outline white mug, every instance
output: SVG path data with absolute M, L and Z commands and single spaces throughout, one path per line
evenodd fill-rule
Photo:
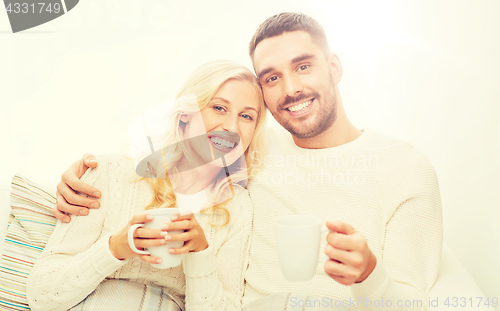
M 155 217 L 151 222 L 135 224 L 130 227 L 128 233 L 128 242 L 131 249 L 138 254 L 147 254 L 152 256 L 161 258 L 162 262 L 158 264 L 150 264 L 154 267 L 160 269 L 166 269 L 180 265 L 183 255 L 184 254 L 169 254 L 169 248 L 179 248 L 184 245 L 184 241 L 177 241 L 167 242 L 167 244 L 153 247 L 149 247 L 144 251 L 136 248 L 134 242 L 134 233 L 137 228 L 142 227 L 152 229 L 161 229 L 162 225 L 171 221 L 172 216 L 179 213 L 179 208 L 159 208 L 157 209 L 148 210 L 147 213 Z M 170 234 L 176 234 L 183 233 L 183 230 L 175 230 L 167 232 Z
M 278 218 L 275 222 L 275 235 L 276 247 L 281 268 L 283 274 L 286 279 L 292 281 L 309 281 L 314 275 L 318 261 L 321 233 L 329 230 L 326 227 L 322 228 L 323 222 L 319 217 L 306 215 L 291 215 Z

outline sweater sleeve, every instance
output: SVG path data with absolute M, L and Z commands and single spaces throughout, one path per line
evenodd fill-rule
M 432 166 L 426 158 L 422 157 L 417 160 L 408 185 L 406 199 L 401 202 L 386 225 L 383 247 L 382 258 L 377 258 L 377 264 L 374 270 L 367 279 L 360 283 L 351 286 L 353 297 L 359 301 L 357 305 L 360 310 L 379 310 L 381 305 L 375 306 L 375 301 L 379 302 L 384 301 L 384 310 L 427 310 L 427 297 L 429 292 L 434 284 L 438 274 L 442 250 L 443 236 L 442 209 L 439 188 L 436 175 Z
M 217 228 L 211 227 L 204 232 L 208 236 L 214 236 L 208 247 L 205 251 L 187 254 L 183 261 L 186 278 L 186 310 L 241 310 L 241 301 L 244 290 L 244 276 L 248 263 L 250 243 L 250 236 L 252 228 L 253 206 L 247 191 L 243 190 L 233 199 L 232 206 L 229 210 L 231 217 L 227 227 Z
M 27 291 L 27 300 L 32 310 L 65 310 L 77 304 L 92 292 L 104 278 L 126 263 L 115 258 L 109 250 L 109 241 L 110 235 L 101 236 L 109 196 L 108 189 L 109 161 L 103 161 L 99 158 L 99 166 L 94 169 L 88 169 L 82 178 L 83 181 L 99 189 L 102 194 L 100 201 L 101 205 L 100 209 L 90 209 L 88 216 L 81 216 L 71 215 L 71 223 L 58 222 L 53 233 L 40 257 L 36 262 L 28 278 Z

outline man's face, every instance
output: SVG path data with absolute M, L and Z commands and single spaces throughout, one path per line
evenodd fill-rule
M 254 55 L 254 67 L 263 91 L 264 99 L 270 111 L 275 119 L 294 136 L 300 138 L 310 138 L 322 133 L 334 123 L 336 116 L 336 107 L 337 99 L 335 93 L 335 86 L 337 77 L 334 73 L 335 66 L 331 60 L 333 56 L 327 59 L 321 49 L 312 40 L 309 34 L 303 31 L 284 32 L 278 36 L 264 39 L 257 45 Z

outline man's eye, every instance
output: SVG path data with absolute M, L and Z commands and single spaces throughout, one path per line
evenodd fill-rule
M 300 66 L 298 70 L 301 71 L 308 69 L 310 66 L 308 65 L 303 65 L 301 66 Z
M 273 76 L 269 78 L 265 81 L 268 82 L 273 82 L 277 80 L 279 78 L 277 76 Z

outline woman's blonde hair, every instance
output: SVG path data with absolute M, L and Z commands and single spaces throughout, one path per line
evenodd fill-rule
M 231 80 L 249 81 L 255 88 L 258 95 L 260 108 L 256 122 L 256 126 L 253 137 L 247 149 L 241 157 L 228 167 L 229 171 L 234 172 L 229 178 L 223 168 L 214 182 L 208 188 L 209 197 L 207 201 L 208 211 L 225 216 L 222 226 L 229 222 L 230 216 L 225 206 L 228 200 L 221 203 L 211 204 L 220 201 L 221 194 L 231 198 L 234 193 L 234 186 L 244 188 L 249 177 L 258 170 L 263 163 L 264 145 L 264 132 L 266 124 L 266 108 L 263 100 L 260 86 L 254 75 L 249 69 L 234 61 L 213 61 L 198 67 L 191 75 L 177 94 L 174 109 L 166 121 L 169 127 L 161 143 L 166 146 L 171 145 L 162 155 L 164 165 L 162 165 L 163 171 L 154 173 L 158 176 L 163 176 L 167 178 L 147 178 L 148 183 L 153 187 L 154 197 L 152 201 L 145 209 L 176 206 L 176 199 L 171 179 L 179 174 L 170 175 L 166 172 L 176 172 L 176 164 L 186 152 L 183 142 L 185 124 L 181 120 L 181 115 L 188 115 L 200 111 L 206 107 L 225 83 Z M 189 100 L 190 96 L 195 100 Z

